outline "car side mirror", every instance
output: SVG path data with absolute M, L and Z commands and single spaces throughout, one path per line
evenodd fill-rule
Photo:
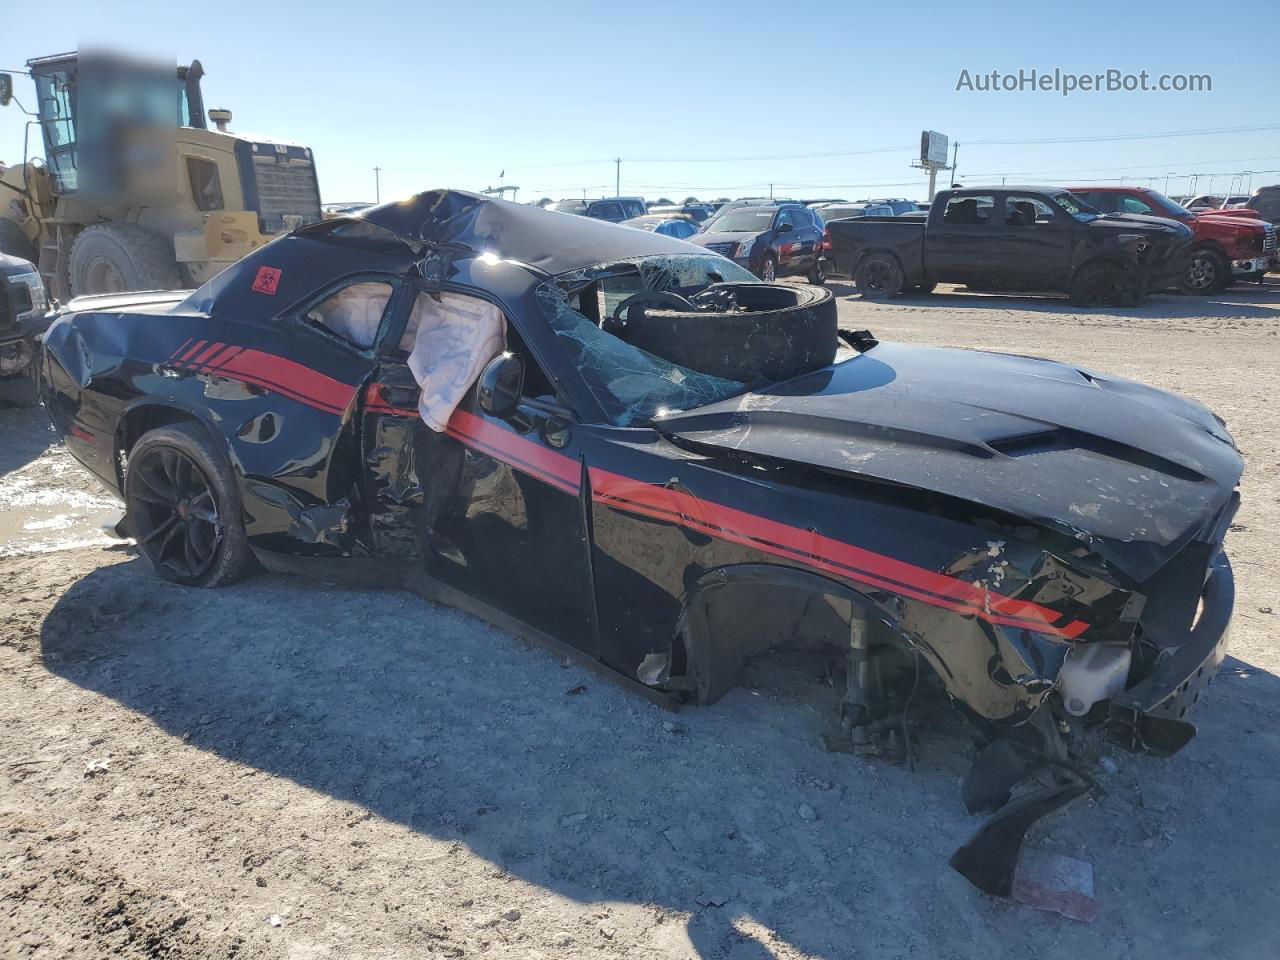
M 483 370 L 477 383 L 477 404 L 484 413 L 495 418 L 506 419 L 516 412 L 522 396 L 525 371 L 524 359 L 518 354 L 505 352 L 492 359 Z
M 6 106 L 11 102 L 13 94 L 13 82 L 12 75 L 8 73 L 0 73 L 0 107 Z

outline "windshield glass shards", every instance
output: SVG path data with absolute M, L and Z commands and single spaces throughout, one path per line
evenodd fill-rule
M 776 212 L 773 208 L 739 208 L 728 211 L 714 220 L 704 228 L 706 233 L 763 232 L 769 228 Z
M 1068 192 L 1063 192 L 1054 195 L 1052 199 L 1069 214 L 1078 221 L 1085 222 L 1095 219 L 1099 216 L 1098 211 L 1074 195 Z
M 655 356 L 601 328 L 627 298 L 641 292 L 668 292 L 689 295 L 719 282 L 756 282 L 752 274 L 721 258 L 696 254 L 652 257 L 577 270 L 548 281 L 537 289 L 540 309 L 612 425 L 629 426 L 647 422 L 658 414 L 691 409 L 746 392 L 747 384 L 699 372 Z

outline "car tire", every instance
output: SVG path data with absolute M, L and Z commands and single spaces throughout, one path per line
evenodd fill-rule
M 1178 282 L 1178 288 L 1182 293 L 1194 295 L 1209 295 L 1221 292 L 1231 283 L 1230 265 L 1224 256 L 1216 251 L 1208 248 L 1192 251 L 1190 262 L 1185 272 Z
M 761 265 L 761 270 L 759 276 L 762 281 L 771 283 L 777 279 L 777 258 L 771 253 L 766 253 Z
M 903 271 L 896 257 L 886 253 L 872 253 L 864 258 L 859 264 L 856 271 L 855 282 L 863 299 L 886 299 L 897 295 L 902 292 L 904 282 Z
M 139 548 L 162 578 L 186 586 L 212 588 L 236 581 L 252 570 L 254 558 L 245 533 L 239 486 L 229 461 L 199 425 L 183 423 L 151 430 L 143 435 L 128 453 L 124 485 L 127 525 Z
M 180 287 L 180 279 L 172 243 L 166 239 L 134 224 L 109 223 L 90 226 L 79 233 L 72 244 L 69 268 L 71 296 L 146 290 L 172 290 Z
M 694 300 L 732 295 L 732 307 L 690 304 L 691 309 L 660 303 L 623 306 L 628 317 L 616 335 L 632 346 L 685 368 L 724 379 L 745 382 L 780 382 L 827 366 L 835 360 L 838 328 L 838 312 L 831 289 L 801 283 L 716 283 L 694 296 Z
M 810 284 L 822 286 L 826 284 L 826 273 L 821 261 L 821 257 L 815 257 L 814 263 L 807 275 L 807 280 Z
M 1075 306 L 1086 307 L 1105 304 L 1124 306 L 1138 306 L 1141 296 L 1122 269 L 1111 263 L 1097 262 L 1084 265 L 1072 280 L 1069 291 L 1070 302 Z
M 0 220 L 0 254 L 4 254 L 35 263 L 39 254 L 34 245 L 15 222 L 7 220 Z

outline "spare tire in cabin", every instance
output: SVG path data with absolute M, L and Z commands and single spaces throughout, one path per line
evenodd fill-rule
M 625 310 L 626 320 L 612 331 L 637 348 L 692 370 L 743 383 L 777 382 L 828 366 L 834 361 L 837 348 L 837 308 L 831 291 L 821 287 L 784 284 L 748 283 L 717 283 L 689 297 L 693 310 L 674 309 L 651 302 L 662 297 L 643 294 L 619 305 L 619 315 Z

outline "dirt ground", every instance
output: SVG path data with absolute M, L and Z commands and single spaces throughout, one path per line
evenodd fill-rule
M 1138 310 L 1077 310 L 1058 300 L 954 292 L 870 305 L 836 284 L 843 324 L 892 339 L 1045 355 L 1200 397 L 1228 421 L 1247 459 L 1242 508 L 1228 543 L 1239 587 L 1231 657 L 1193 715 L 1201 734 L 1171 761 L 1108 752 L 1114 771 L 1096 768 L 1106 793 L 1037 827 L 1029 844 L 1093 863 L 1099 914 L 1090 925 L 980 895 L 945 862 L 981 821 L 964 813 L 958 792 L 970 751 L 963 737 L 926 733 L 916 771 L 821 750 L 817 735 L 826 715 L 800 687 L 775 681 L 735 691 L 715 707 L 670 714 L 590 673 L 457 612 L 399 593 L 358 590 L 270 575 L 219 591 L 192 591 L 160 582 L 129 547 L 99 532 L 113 505 L 54 441 L 41 411 L 0 411 L 0 957 L 11 958 L 285 958 L 303 960 L 406 957 L 995 958 L 1274 958 L 1280 930 L 1280 653 L 1275 644 L 1280 566 L 1280 424 L 1280 283 L 1205 299 L 1158 296 Z

